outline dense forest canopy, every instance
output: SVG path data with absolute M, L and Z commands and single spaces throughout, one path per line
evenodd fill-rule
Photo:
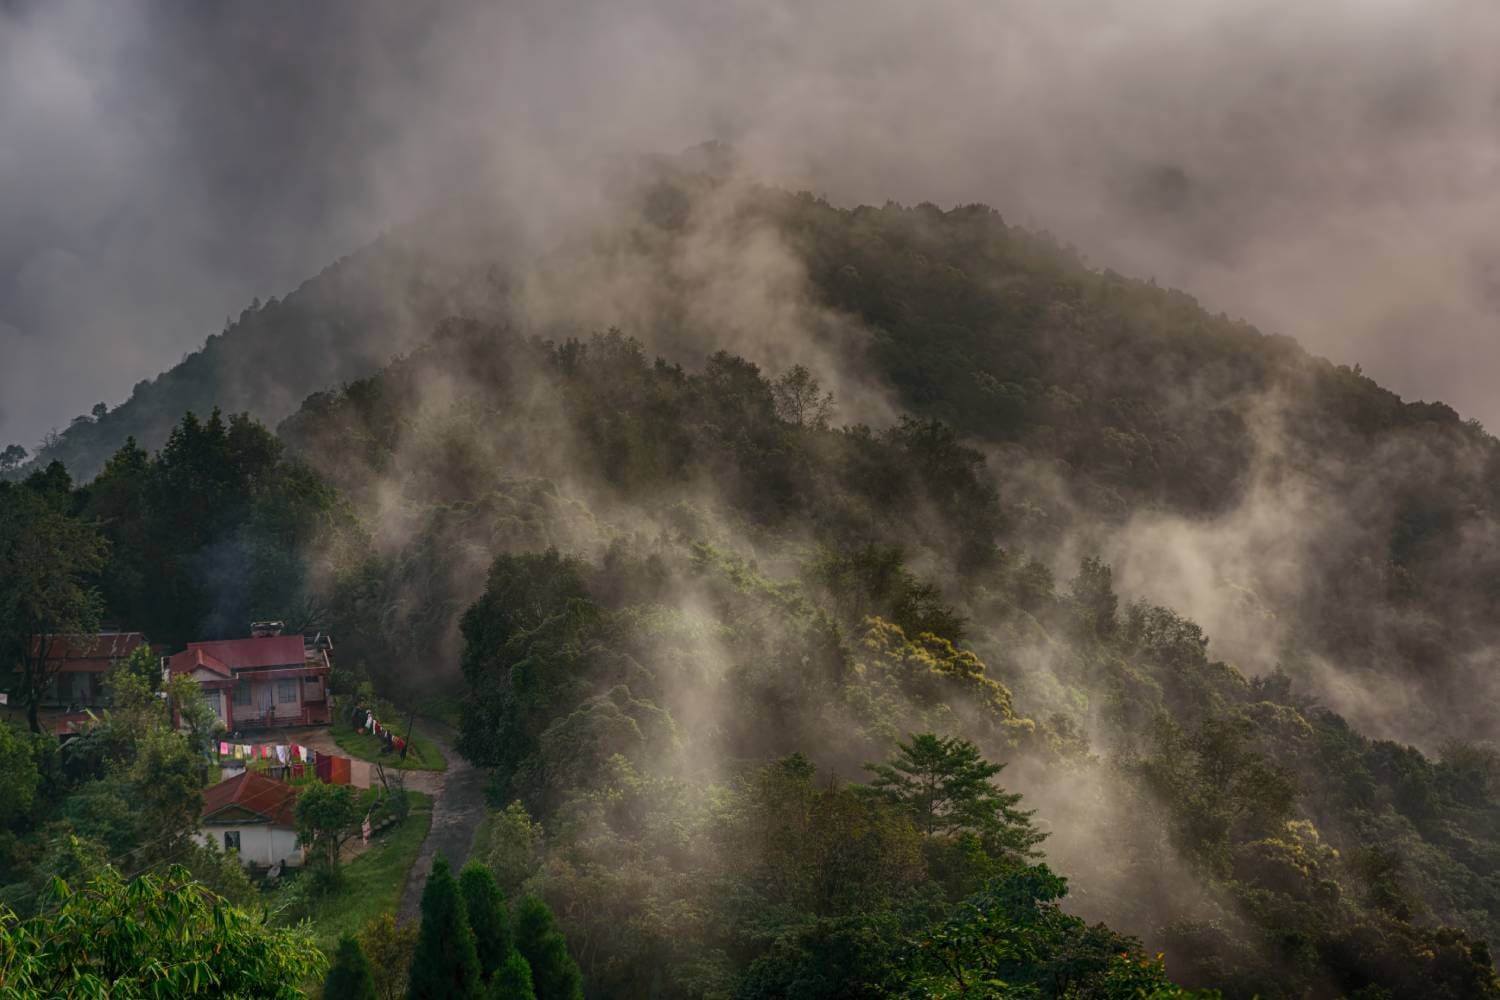
M 1462 997 L 1500 994 L 1487 943 L 1500 932 L 1500 808 L 1487 656 L 1497 639 L 1497 443 L 1442 404 L 1405 403 L 1361 375 L 1202 308 L 1187 295 L 1092 267 L 1049 236 L 1012 227 L 985 206 L 842 208 L 698 167 L 662 162 L 625 185 L 609 223 L 503 277 L 482 265 L 422 307 L 427 335 L 384 368 L 354 352 L 272 432 L 240 411 L 250 404 L 192 367 L 213 352 L 275 351 L 322 330 L 385 324 L 357 287 L 345 302 L 318 289 L 265 308 L 178 369 L 188 416 L 151 391 L 55 444 L 22 479 L 0 485 L 0 559 L 19 566 L 41 526 L 78 551 L 76 616 L 140 628 L 167 649 L 263 617 L 330 629 L 346 684 L 367 678 L 391 699 L 415 700 L 442 686 L 463 700 L 459 751 L 484 769 L 500 821 L 487 855 L 505 893 L 534 892 L 557 914 L 590 996 L 1173 996 L 1181 985 L 1237 997 Z M 49 875 L 128 857 L 137 867 L 183 860 L 157 847 L 192 783 L 126 822 L 119 808 L 159 759 L 185 772 L 191 748 L 117 738 L 70 762 L 42 738 L 0 729 L 0 779 L 17 789 L 0 853 L 6 902 L 33 907 Z M 138 690 L 118 681 L 146 731 L 165 730 Z M 0 624 L 13 644 L 27 626 L 7 595 Z M 238 899 L 245 889 L 203 857 L 204 877 Z

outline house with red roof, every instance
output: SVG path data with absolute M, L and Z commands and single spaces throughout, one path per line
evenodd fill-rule
M 204 790 L 200 826 L 196 839 L 203 843 L 238 851 L 241 865 L 297 867 L 303 863 L 305 854 L 298 840 L 295 820 L 296 788 L 252 771 L 245 771 Z
M 328 682 L 332 644 L 326 635 L 281 635 L 279 629 L 259 629 L 250 638 L 189 643 L 186 649 L 163 660 L 163 668 L 172 675 L 188 675 L 198 683 L 206 701 L 230 731 L 287 726 L 321 725 L 329 723 Z
M 80 635 L 47 634 L 32 636 L 32 656 L 42 655 L 51 678 L 49 686 L 40 703 L 43 707 L 76 710 L 104 705 L 103 675 L 113 666 L 127 658 L 134 650 L 148 642 L 140 631 L 111 631 Z

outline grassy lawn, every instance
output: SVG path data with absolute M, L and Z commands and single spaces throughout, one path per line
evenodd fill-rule
M 384 744 L 382 739 L 370 733 L 358 734 L 345 718 L 337 717 L 330 726 L 330 733 L 336 744 L 351 755 L 361 759 L 380 762 L 387 768 L 410 770 L 446 771 L 447 763 L 437 745 L 423 735 L 418 722 L 415 740 L 409 741 L 407 757 L 403 762 L 395 751 L 383 755 Z
M 355 933 L 375 915 L 398 908 L 407 875 L 419 852 L 432 821 L 432 798 L 412 791 L 411 811 L 405 821 L 374 840 L 370 850 L 342 866 L 346 884 L 340 892 L 317 902 L 309 915 L 316 940 L 325 952 L 332 953 L 342 933 Z

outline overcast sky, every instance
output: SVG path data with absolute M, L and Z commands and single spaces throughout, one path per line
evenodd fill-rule
M 757 169 L 850 205 L 858 201 L 987 201 L 1013 220 L 1048 228 L 1078 245 L 1094 263 L 1189 289 L 1206 305 L 1298 337 L 1313 350 L 1353 363 L 1407 396 L 1442 399 L 1500 429 L 1500 399 L 1489 389 L 1500 358 L 1500 11 L 1492 0 L 839 0 L 427 3 L 375 0 L 150 3 L 143 0 L 0 0 L 0 441 L 33 445 L 44 432 L 178 361 L 256 296 L 282 295 L 330 261 L 464 186 L 486 185 L 551 206 L 581 165 L 630 152 L 672 152 L 712 137 L 734 143 Z

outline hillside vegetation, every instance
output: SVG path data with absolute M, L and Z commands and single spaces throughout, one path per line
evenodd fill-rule
M 535 892 L 557 913 L 591 996 L 1174 996 L 1180 986 L 1238 997 L 1468 997 L 1500 994 L 1488 944 L 1500 930 L 1500 808 L 1486 657 L 1496 638 L 1496 441 L 1440 404 L 1406 403 L 1360 375 L 1199 307 L 1189 296 L 1088 267 L 1074 251 L 980 206 L 839 209 L 815 199 L 667 166 L 636 180 L 618 217 L 513 278 L 507 311 L 458 310 L 378 373 L 353 358 L 270 434 L 250 418 L 180 418 L 156 455 L 131 443 L 85 486 L 56 464 L 0 490 L 0 560 L 35 525 L 65 520 L 109 543 L 104 569 L 80 571 L 109 616 L 169 643 L 264 616 L 330 629 L 346 684 L 365 676 L 395 700 L 451 685 L 464 704 L 458 751 L 488 771 L 496 819 L 484 850 L 506 893 Z M 75 803 L 110 772 L 42 785 L 48 758 L 32 743 L 32 794 L 11 817 L 3 883 L 34 886 L 57 864 L 57 834 L 117 838 L 93 857 L 153 853 Z

